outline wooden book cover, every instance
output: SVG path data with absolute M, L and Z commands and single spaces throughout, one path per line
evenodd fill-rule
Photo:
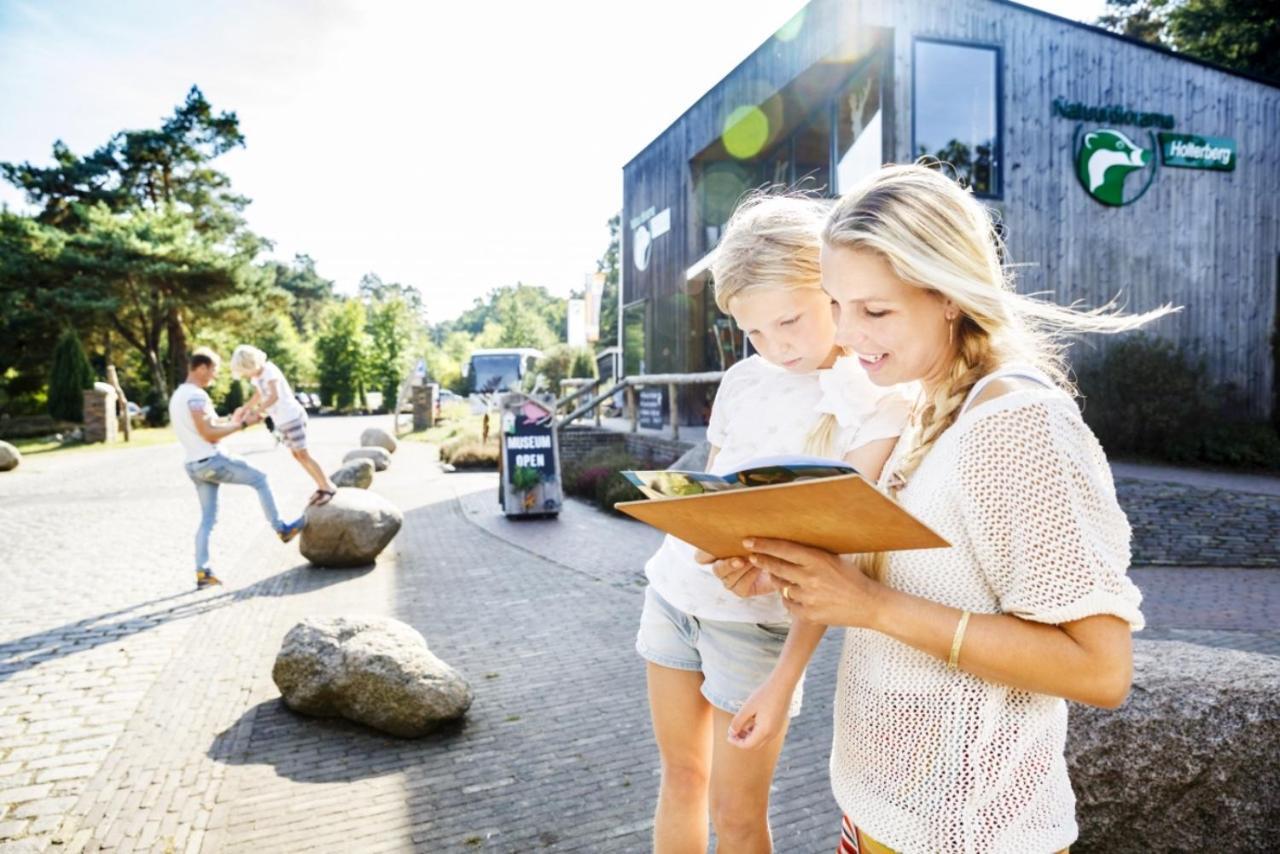
M 616 509 L 721 558 L 746 555 L 742 540 L 749 537 L 779 538 L 821 548 L 837 554 L 949 547 L 949 543 L 857 474 L 675 497 L 655 498 L 617 503 Z

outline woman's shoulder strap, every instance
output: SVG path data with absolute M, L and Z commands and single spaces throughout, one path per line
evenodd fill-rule
M 964 403 L 961 408 L 962 415 L 969 410 L 985 388 L 995 381 L 1009 379 L 1021 379 L 1031 381 L 1048 389 L 1052 389 L 1056 387 L 1050 378 L 1042 371 L 1034 366 L 1021 364 L 1014 364 L 1000 367 L 978 380 L 968 394 Z

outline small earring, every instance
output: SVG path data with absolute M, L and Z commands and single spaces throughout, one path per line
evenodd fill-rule
M 954 334 L 955 328 L 954 323 L 948 323 L 949 339 L 949 347 L 954 345 Z

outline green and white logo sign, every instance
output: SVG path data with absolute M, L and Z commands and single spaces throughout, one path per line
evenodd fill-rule
M 1155 135 L 1148 131 L 1149 147 L 1143 147 L 1121 131 L 1111 128 L 1099 128 L 1087 132 L 1079 125 L 1076 130 L 1074 147 L 1076 174 L 1082 185 L 1095 200 L 1110 206 L 1121 206 L 1130 204 L 1142 196 L 1151 185 L 1157 168 Z
M 1236 147 L 1234 139 L 1160 132 L 1159 137 L 1163 165 L 1172 167 L 1226 171 L 1233 171 L 1236 163 Z

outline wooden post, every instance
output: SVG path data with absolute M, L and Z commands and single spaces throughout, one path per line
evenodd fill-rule
M 125 442 L 131 441 L 131 421 L 128 410 L 127 399 L 119 382 L 115 366 L 109 364 L 106 368 L 107 382 L 115 389 L 118 401 L 118 407 L 123 417 L 123 429 Z
M 630 432 L 634 433 L 638 432 L 638 412 L 635 387 L 629 384 L 626 386 L 626 395 L 627 405 L 631 421 Z
M 678 387 L 674 382 L 668 385 L 669 404 L 671 428 L 671 436 L 673 440 L 678 440 L 679 436 L 679 424 Z

